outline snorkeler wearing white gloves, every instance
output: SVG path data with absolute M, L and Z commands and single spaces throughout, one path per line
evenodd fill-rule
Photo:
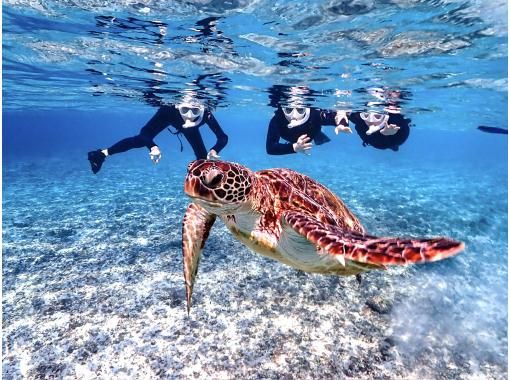
M 324 134 L 321 129 L 323 125 L 331 125 L 335 126 L 335 133 L 339 135 L 339 132 L 352 133 L 348 125 L 348 118 L 345 111 L 332 111 L 310 108 L 297 105 L 286 107 L 279 107 L 276 111 L 269 124 L 266 142 L 266 150 L 268 154 L 275 155 L 282 155 L 296 153 L 300 153 L 309 154 L 312 147 L 312 140 L 316 145 L 320 145 L 330 141 L 329 137 Z M 287 141 L 287 143 L 281 143 L 280 139 Z
M 221 150 L 225 147 L 228 141 L 228 137 L 222 129 L 210 110 L 206 108 L 203 104 L 194 98 L 184 97 L 183 101 L 179 104 L 175 105 L 167 105 L 161 106 L 157 112 L 141 130 L 137 136 L 127 138 L 120 141 L 106 149 L 92 151 L 88 153 L 88 159 L 90 162 L 93 173 L 96 174 L 100 170 L 103 163 L 108 156 L 127 151 L 134 148 L 148 147 L 150 158 L 156 165 L 160 160 L 162 155 L 160 149 L 153 140 L 157 135 L 170 125 L 177 130 L 174 134 L 183 134 L 191 146 L 197 159 L 217 159 Z M 216 136 L 216 143 L 207 153 L 199 128 L 206 123 Z
M 406 118 L 400 113 L 400 109 L 396 107 L 386 107 L 383 113 L 377 112 L 355 112 L 348 115 L 349 120 L 355 124 L 355 129 L 363 142 L 363 146 L 371 146 L 378 149 L 390 149 L 394 151 L 398 151 L 399 147 L 406 141 L 410 133 L 410 126 L 411 120 Z

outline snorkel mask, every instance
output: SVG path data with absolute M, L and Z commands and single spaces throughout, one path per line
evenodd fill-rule
M 389 115 L 371 112 L 361 112 L 360 115 L 361 119 L 364 121 L 368 128 L 366 132 L 367 135 L 370 135 L 384 128 L 386 125 L 389 118 Z
M 283 107 L 282 109 L 284 114 L 286 118 L 289 122 L 288 127 L 290 128 L 298 126 L 303 124 L 308 121 L 310 114 L 310 108 L 302 107 Z
M 306 87 L 298 86 L 294 86 L 289 88 L 288 93 L 288 97 L 285 105 L 281 107 L 286 118 L 289 123 L 287 127 L 291 128 L 302 125 L 307 122 L 310 116 L 310 108 L 307 108 L 304 104 L 304 97 L 309 93 L 309 89 Z
M 183 128 L 187 128 L 196 126 L 200 124 L 203 118 L 204 113 L 205 109 L 204 105 L 193 99 L 185 99 L 181 103 L 176 106 L 184 122 Z

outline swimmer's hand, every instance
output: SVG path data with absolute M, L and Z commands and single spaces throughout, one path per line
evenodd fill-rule
M 207 159 L 210 160 L 215 160 L 220 158 L 220 157 L 214 149 L 212 149 L 208 152 L 207 156 Z
M 338 110 L 336 113 L 335 118 L 335 122 L 337 126 L 341 124 L 345 126 L 348 125 L 348 113 L 349 111 Z
M 312 147 L 311 139 L 305 134 L 299 137 L 296 143 L 293 144 L 293 148 L 296 153 L 303 153 L 307 155 L 310 155 L 310 151 Z
M 387 128 L 380 125 L 371 125 L 366 132 L 366 135 L 371 135 L 376 132 L 382 130 L 380 129 Z
M 335 133 L 337 136 L 340 132 L 347 133 L 352 133 L 352 131 L 350 127 L 341 125 L 337 125 L 335 129 Z
M 352 132 L 351 128 L 347 125 L 349 125 L 348 114 L 347 116 L 348 111 L 340 111 L 340 110 L 336 112 L 335 118 L 335 122 L 336 126 L 335 129 L 335 133 L 337 136 L 340 132 L 347 133 L 352 133 Z
M 400 127 L 394 124 L 387 124 L 384 128 L 380 130 L 380 133 L 386 136 L 390 136 L 396 134 L 400 128 Z
M 158 146 L 153 146 L 150 151 L 149 156 L 150 154 L 150 158 L 154 164 L 160 163 L 159 162 L 162 156 Z

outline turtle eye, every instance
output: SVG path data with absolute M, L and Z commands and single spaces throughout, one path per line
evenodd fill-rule
M 217 187 L 221 181 L 223 177 L 223 175 L 221 174 L 216 174 L 211 180 L 209 184 L 210 187 Z
M 201 178 L 203 184 L 210 188 L 214 188 L 218 187 L 221 182 L 223 178 L 223 173 L 220 171 L 216 169 L 212 169 Z

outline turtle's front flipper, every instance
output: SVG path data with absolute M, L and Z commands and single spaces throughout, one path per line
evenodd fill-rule
M 191 304 L 191 300 L 194 282 L 197 274 L 201 253 L 211 228 L 214 223 L 216 216 L 207 212 L 204 208 L 193 203 L 191 203 L 188 207 L 184 216 L 182 227 L 182 245 L 184 272 L 186 291 L 187 310 L 189 315 Z
M 339 262 L 343 263 L 347 260 L 378 265 L 402 265 L 410 263 L 429 262 L 440 260 L 453 255 L 464 249 L 464 244 L 451 239 L 442 237 L 426 239 L 400 238 L 390 237 L 377 237 L 348 232 L 336 226 L 323 223 L 311 216 L 294 211 L 288 211 L 282 214 L 282 223 L 289 226 L 298 233 L 330 255 L 334 256 Z

